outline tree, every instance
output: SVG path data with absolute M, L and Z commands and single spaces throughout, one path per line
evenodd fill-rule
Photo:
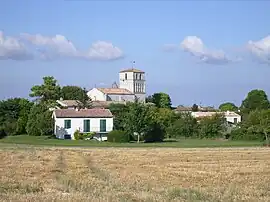
M 21 134 L 25 133 L 25 127 L 30 109 L 33 103 L 26 99 L 20 98 L 14 98 L 6 100 L 0 102 L 0 127 L 4 130 L 7 135 L 12 135 Z
M 222 111 L 237 111 L 238 109 L 238 107 L 234 104 L 230 102 L 228 102 L 221 104 L 219 107 L 219 109 Z
M 82 88 L 78 86 L 63 86 L 61 90 L 61 97 L 65 100 L 81 100 L 85 97 L 87 96 L 87 91 L 86 91 Z
M 165 93 L 161 93 L 163 92 L 159 93 L 154 93 L 152 96 L 152 102 L 159 108 L 171 108 L 171 99 L 169 95 Z
M 219 114 L 216 114 L 216 115 L 209 117 L 204 117 L 200 119 L 199 126 L 199 130 L 198 132 L 199 138 L 214 138 L 221 137 L 223 136 L 223 132 L 225 132 L 225 123 L 224 116 Z
M 248 113 L 252 111 L 257 109 L 259 110 L 268 109 L 270 105 L 269 102 L 268 98 L 266 94 L 263 90 L 259 90 L 257 89 L 249 92 L 246 98 L 242 101 L 241 110 L 244 113 Z
M 270 144 L 270 109 L 266 109 L 268 110 L 255 110 L 250 112 L 247 117 L 241 125 L 241 126 L 236 132 L 232 134 L 232 138 L 235 139 L 254 140 L 265 140 L 266 144 Z
M 175 120 L 176 120 L 177 116 L 171 109 L 163 108 L 158 108 L 157 110 L 157 114 L 156 121 L 158 125 L 159 123 L 160 128 L 166 133 L 168 139 L 170 136 L 170 132 L 169 128 L 171 127 Z
M 47 77 L 43 77 L 43 84 L 41 85 L 36 85 L 31 88 L 30 98 L 31 97 L 37 97 L 37 100 L 41 102 L 47 103 L 51 103 L 55 101 L 60 98 L 61 94 L 61 87 L 57 84 L 57 80 L 52 76 L 45 76 Z
M 26 129 L 28 135 L 34 136 L 51 135 L 53 131 L 53 125 L 52 112 L 48 110 L 48 108 L 46 105 L 42 104 L 36 104 L 34 105 L 33 105 L 30 111 L 27 124 Z
M 20 108 L 19 117 L 17 121 L 17 125 L 16 132 L 18 134 L 25 134 L 26 132 L 26 127 L 28 119 L 28 116 L 30 112 L 32 105 L 33 107 L 33 102 L 28 101 L 30 100 L 25 99 L 21 99 L 19 103 Z
M 125 104 L 115 103 L 111 103 L 109 106 L 109 110 L 110 110 L 114 117 L 114 125 L 113 123 L 114 130 L 119 130 L 124 131 L 125 129 L 124 125 L 126 113 L 128 113 L 128 110 L 126 105 Z
M 81 97 L 78 101 L 78 103 L 79 107 L 85 109 L 85 108 L 88 109 L 92 107 L 92 102 L 91 98 L 87 95 L 87 91 L 84 87 L 83 92 L 84 92 Z
M 197 112 L 199 107 L 198 106 L 197 104 L 193 104 L 192 109 L 193 112 Z
M 153 141 L 159 139 L 163 139 L 163 133 L 153 133 L 153 131 L 157 131 L 158 126 L 157 121 L 158 112 L 157 114 L 157 108 L 150 105 L 145 105 L 137 100 L 133 103 L 128 103 L 127 106 L 127 113 L 125 114 L 124 121 L 124 127 L 128 134 L 133 136 L 135 133 L 137 136 L 137 140 L 139 144 L 141 136 L 145 136 L 147 137 L 147 141 Z
M 195 137 L 197 134 L 197 130 L 198 126 L 197 121 L 194 117 L 192 117 L 190 113 L 180 113 L 177 118 L 169 128 L 168 130 L 169 132 L 170 137 L 176 138 L 181 137 Z

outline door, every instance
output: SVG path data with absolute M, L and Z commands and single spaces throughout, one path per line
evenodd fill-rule
M 101 119 L 100 122 L 100 132 L 106 132 L 106 119 Z

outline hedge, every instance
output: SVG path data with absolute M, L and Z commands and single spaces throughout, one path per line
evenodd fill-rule
M 129 135 L 124 131 L 118 130 L 114 130 L 110 132 L 109 132 L 107 137 L 107 141 L 110 142 L 119 142 L 117 143 L 129 142 Z

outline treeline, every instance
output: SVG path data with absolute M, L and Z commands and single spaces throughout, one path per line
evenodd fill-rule
M 270 129 L 270 106 L 268 98 L 266 94 L 263 90 L 251 90 L 238 108 L 234 103 L 224 103 L 219 106 L 219 111 L 234 111 L 238 113 L 242 116 L 242 122 L 233 127 L 227 123 L 222 115 L 217 115 L 210 117 L 206 117 L 199 120 L 192 117 L 190 113 L 175 113 L 171 106 L 171 100 L 169 95 L 165 93 L 156 93 L 147 97 L 147 103 L 143 104 L 139 102 L 129 103 L 125 105 L 119 104 L 111 104 L 109 107 L 114 116 L 114 130 L 109 137 L 110 141 L 144 141 L 149 142 L 160 141 L 171 138 L 223 138 L 237 140 L 253 140 L 268 141 Z M 66 100 L 78 100 L 82 108 L 91 108 L 91 100 L 88 98 L 86 89 L 76 86 L 59 86 L 55 77 L 44 77 L 42 85 L 36 85 L 31 88 L 30 96 L 34 98 L 34 102 L 23 98 L 16 98 L 0 101 L 0 136 L 25 134 L 32 135 L 53 135 L 53 128 L 52 113 L 49 109 L 57 105 L 56 100 L 62 98 Z M 198 110 L 198 105 L 193 105 L 192 110 L 194 111 Z
M 35 99 L 32 101 L 22 98 L 14 98 L 0 101 L 0 137 L 3 137 L 7 135 L 17 135 L 26 134 L 35 136 L 46 135 L 53 135 L 53 126 L 52 113 L 49 109 L 53 107 L 57 106 L 56 100 L 58 100 L 61 98 L 68 100 L 78 100 L 82 107 L 86 107 L 89 105 L 90 101 L 87 95 L 87 89 L 76 86 L 61 86 L 57 84 L 57 81 L 54 77 L 48 76 L 43 78 L 43 84 L 39 85 L 36 85 L 31 88 L 30 97 Z

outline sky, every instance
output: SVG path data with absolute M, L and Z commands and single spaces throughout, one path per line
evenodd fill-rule
M 158 92 L 168 93 L 171 97 L 173 105 L 191 105 L 195 103 L 207 106 L 215 106 L 228 101 L 239 105 L 251 89 L 263 89 L 270 95 L 270 29 L 269 25 L 270 17 L 270 1 L 167 1 L 141 0 L 133 1 L 55 0 L 38 1 L 34 0 L 2 0 L 0 10 L 0 99 L 5 99 L 13 97 L 28 97 L 32 86 L 41 84 L 43 76 L 54 76 L 60 85 L 76 85 L 90 89 L 94 87 L 110 87 L 113 82 L 118 80 L 118 71 L 131 67 L 131 61 L 135 61 L 135 67 L 146 72 L 146 90 L 148 95 Z

